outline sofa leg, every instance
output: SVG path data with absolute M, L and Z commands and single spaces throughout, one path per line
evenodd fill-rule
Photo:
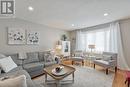
M 72 61 L 72 66 L 74 63 L 74 61 Z
M 84 66 L 84 61 L 82 61 L 82 66 Z
M 126 85 L 127 81 L 127 79 L 125 82 Z
M 94 65 L 94 70 L 95 68 L 95 63 Z
M 106 70 L 106 75 L 108 75 L 108 67 Z
M 117 72 L 117 67 L 115 67 L 115 72 Z

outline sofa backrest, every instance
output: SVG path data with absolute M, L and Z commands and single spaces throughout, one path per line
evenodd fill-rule
M 40 62 L 46 61 L 44 59 L 44 56 L 45 52 L 38 52 L 38 57 Z
M 30 53 L 26 53 L 27 57 L 28 58 L 24 60 L 24 64 L 30 63 L 39 62 L 39 57 L 38 59 L 39 55 L 38 57 L 38 52 L 28 52 Z

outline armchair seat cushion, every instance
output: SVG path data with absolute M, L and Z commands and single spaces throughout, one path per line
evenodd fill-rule
M 105 67 L 109 67 L 109 62 L 108 61 L 100 60 L 94 60 L 94 64 L 95 64 Z
M 28 70 L 26 71 L 31 72 L 43 69 L 44 68 L 44 64 L 40 63 L 28 63 L 30 64 L 26 64 L 23 66 L 25 70 Z
M 71 59 L 74 61 L 83 61 L 83 58 L 81 57 L 72 57 Z

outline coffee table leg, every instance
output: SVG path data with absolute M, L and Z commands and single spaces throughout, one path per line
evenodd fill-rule
M 72 74 L 72 81 L 74 84 L 74 71 Z
M 47 73 L 45 73 L 45 83 L 47 83 Z
M 56 80 L 56 87 L 60 87 L 60 83 L 59 80 Z

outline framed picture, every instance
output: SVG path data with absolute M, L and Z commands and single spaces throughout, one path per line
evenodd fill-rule
M 38 31 L 28 30 L 27 33 L 27 44 L 33 44 L 31 45 L 35 44 L 39 44 L 39 32 Z
M 18 28 L 8 28 L 8 44 L 26 44 L 25 30 L 26 29 Z

